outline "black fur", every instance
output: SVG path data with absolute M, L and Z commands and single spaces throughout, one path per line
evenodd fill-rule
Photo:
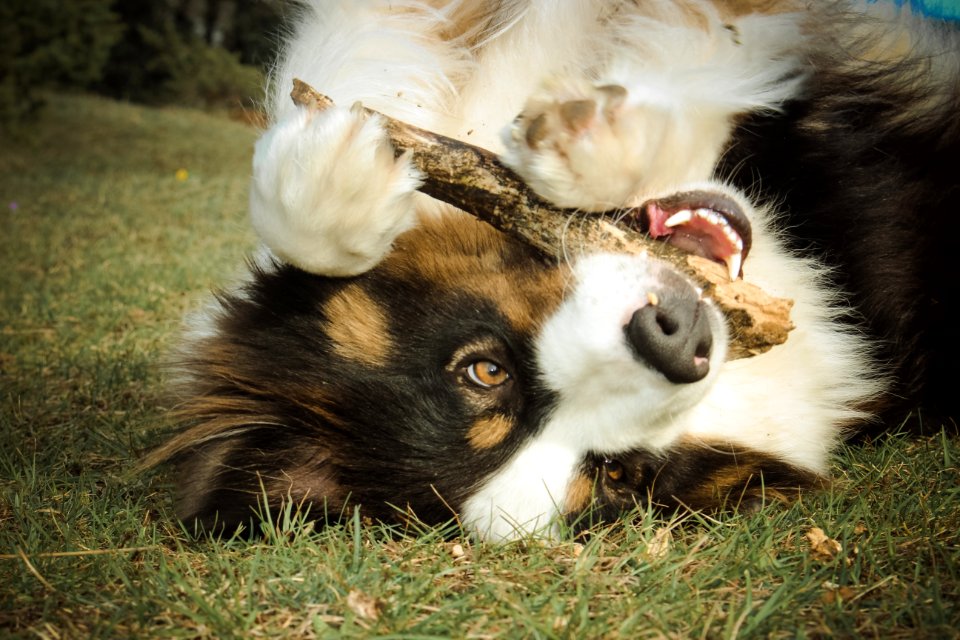
M 886 426 L 902 419 L 907 412 L 922 407 L 943 417 L 956 416 L 958 405 L 952 382 L 960 356 L 957 337 L 958 266 L 950 258 L 960 233 L 960 182 L 957 161 L 960 151 L 960 76 L 931 92 L 924 82 L 931 72 L 929 59 L 919 58 L 892 65 L 861 63 L 852 52 L 852 59 L 814 58 L 804 98 L 788 104 L 782 114 L 751 117 L 740 125 L 720 167 L 719 173 L 750 193 L 756 193 L 782 210 L 789 243 L 797 253 L 817 256 L 834 268 L 830 277 L 849 296 L 856 312 L 851 318 L 875 339 L 877 364 L 889 373 L 894 384 L 878 409 Z
M 356 278 L 330 278 L 309 274 L 292 266 L 277 264 L 268 269 L 252 268 L 252 280 L 238 292 L 221 294 L 216 335 L 194 342 L 180 365 L 191 374 L 181 418 L 195 427 L 236 417 L 236 428 L 214 428 L 217 437 L 190 444 L 173 456 L 179 461 L 180 517 L 208 531 L 230 531 L 249 522 L 265 505 L 276 516 L 284 501 L 292 501 L 316 519 L 337 518 L 349 506 L 362 504 L 364 515 L 390 523 L 410 517 L 435 525 L 455 518 L 455 510 L 478 484 L 510 456 L 548 410 L 553 397 L 535 387 L 530 336 L 512 325 L 491 301 L 455 288 L 445 289 L 440 281 L 388 265 Z M 350 286 L 362 288 L 390 319 L 385 340 L 396 346 L 383 367 L 339 356 L 325 330 L 332 320 L 324 317 L 324 303 Z M 512 374 L 511 384 L 481 407 L 471 400 L 459 373 L 449 369 L 451 358 L 462 346 L 481 341 Z M 466 434 L 475 420 L 491 413 L 509 416 L 516 425 L 496 447 L 470 448 Z M 519 260 L 527 270 L 538 262 L 525 247 L 507 243 L 503 252 L 486 257 L 490 270 L 500 270 Z

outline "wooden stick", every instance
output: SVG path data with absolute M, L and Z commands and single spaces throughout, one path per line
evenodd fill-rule
M 672 264 L 697 282 L 723 311 L 727 319 L 731 337 L 728 360 L 756 355 L 784 342 L 794 326 L 790 319 L 792 300 L 771 296 L 743 279 L 730 280 L 725 269 L 713 261 L 683 252 L 663 242 L 657 241 L 629 228 L 615 224 L 604 214 L 580 214 L 555 207 L 545 202 L 529 189 L 520 177 L 500 163 L 494 154 L 478 147 L 421 129 L 357 105 L 369 113 L 380 117 L 397 153 L 411 152 L 413 164 L 426 176 L 420 191 L 469 213 L 532 246 L 548 256 L 558 260 L 571 253 L 606 251 L 635 254 L 647 253 Z M 291 97 L 296 104 L 318 110 L 329 108 L 334 102 L 301 80 L 295 80 Z

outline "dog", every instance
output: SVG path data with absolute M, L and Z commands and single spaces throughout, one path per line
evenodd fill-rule
M 489 541 L 555 535 L 590 513 L 613 518 L 639 504 L 700 510 L 751 505 L 825 483 L 836 445 L 862 425 L 894 422 L 920 406 L 955 416 L 948 379 L 959 354 L 953 334 L 957 282 L 945 256 L 958 234 L 956 158 L 960 156 L 960 41 L 955 28 L 885 3 L 718 0 L 479 1 L 462 0 L 303 2 L 276 68 L 268 102 L 271 124 L 254 147 L 250 218 L 263 244 L 242 282 L 219 293 L 191 319 L 176 358 L 180 430 L 154 457 L 177 462 L 178 516 L 208 531 L 231 531 L 291 504 L 320 522 L 354 508 L 384 522 L 458 523 Z M 396 118 L 494 151 L 543 198 L 580 216 L 613 210 L 640 211 L 638 226 L 674 245 L 721 262 L 730 272 L 794 302 L 788 342 L 752 358 L 727 361 L 728 332 L 722 312 L 687 277 L 652 257 L 587 252 L 573 246 L 559 264 L 457 210 L 416 192 L 423 179 L 407 155 L 394 153 L 380 118 L 350 107 L 356 102 Z M 287 96 L 295 76 L 331 96 L 337 105 L 319 113 L 295 106 Z

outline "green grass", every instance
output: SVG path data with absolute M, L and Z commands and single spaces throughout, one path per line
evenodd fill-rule
M 960 443 L 955 436 L 898 437 L 845 450 L 836 462 L 837 485 L 787 508 L 773 505 L 756 514 L 662 520 L 643 512 L 634 521 L 599 530 L 586 542 L 477 544 L 442 529 L 399 537 L 353 519 L 317 534 L 294 520 L 259 542 L 193 541 L 172 517 L 168 483 L 162 473 L 132 474 L 138 455 L 160 439 L 165 424 L 161 361 L 182 316 L 209 288 L 230 278 L 253 243 L 244 214 L 253 130 L 213 115 L 183 110 L 149 110 L 88 97 L 67 96 L 51 104 L 36 127 L 0 141 L 0 576 L 0 636 L 45 637 L 456 637 L 635 638 L 820 637 L 957 638 L 960 622 Z M 805 536 L 815 526 L 842 545 L 835 555 L 816 553 Z

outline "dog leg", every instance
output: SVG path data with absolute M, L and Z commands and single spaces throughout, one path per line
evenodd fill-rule
M 591 211 L 603 211 L 636 204 L 638 199 L 680 190 L 684 185 L 709 179 L 730 127 L 726 113 L 704 109 L 693 112 L 674 106 L 634 98 L 635 93 L 617 84 L 594 86 L 584 82 L 552 82 L 529 100 L 522 113 L 505 132 L 503 161 L 523 176 L 530 186 L 542 196 L 560 206 Z
M 313 273 L 337 276 L 354 275 L 368 270 L 380 261 L 396 237 L 415 224 L 414 193 L 421 179 L 406 155 L 395 158 L 393 149 L 378 119 L 348 108 L 334 107 L 318 114 L 300 108 L 272 127 L 257 143 L 254 158 L 254 171 L 250 200 L 252 222 L 262 241 L 280 259 Z

